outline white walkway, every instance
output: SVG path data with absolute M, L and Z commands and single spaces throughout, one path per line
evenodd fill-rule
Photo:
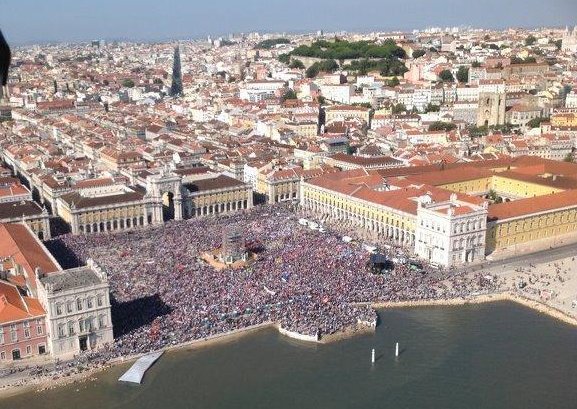
M 145 373 L 165 351 L 161 351 L 153 353 L 140 357 L 119 379 L 119 381 L 135 383 L 141 384 L 143 378 Z

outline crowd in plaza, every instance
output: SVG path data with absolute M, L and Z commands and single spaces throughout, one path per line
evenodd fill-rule
M 466 279 L 459 275 L 451 277 L 451 285 L 439 284 L 447 278 L 432 271 L 416 272 L 401 263 L 387 274 L 372 274 L 368 268 L 369 254 L 360 242 L 344 242 L 341 235 L 328 229 L 323 233 L 298 224 L 300 213 L 289 205 L 261 207 L 228 215 L 169 222 L 160 226 L 120 233 L 79 236 L 68 235 L 57 238 L 50 247 L 61 249 L 60 258 L 74 256 L 80 264 L 92 257 L 108 274 L 113 302 L 113 320 L 116 342 L 107 350 L 110 357 L 146 352 L 266 322 L 278 323 L 285 329 L 303 334 L 321 337 L 362 324 L 369 325 L 376 323 L 376 314 L 371 307 L 356 305 L 364 302 L 422 300 L 464 296 L 480 289 L 488 290 L 492 283 L 481 276 Z M 247 241 L 258 242 L 261 249 L 246 266 L 236 269 L 217 270 L 203 260 L 200 255 L 220 247 L 224 231 L 231 228 L 241 231 Z M 401 249 L 389 248 L 389 252 Z

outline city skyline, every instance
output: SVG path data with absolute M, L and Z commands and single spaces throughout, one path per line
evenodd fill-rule
M 467 4 L 453 0 L 442 0 L 435 2 L 417 0 L 400 8 L 390 1 L 369 0 L 364 2 L 358 16 L 352 15 L 350 3 L 321 0 L 314 3 L 297 0 L 288 4 L 284 1 L 273 0 L 265 4 L 258 0 L 248 0 L 240 4 L 227 0 L 217 3 L 188 4 L 179 0 L 169 6 L 148 0 L 117 3 L 107 0 L 92 4 L 80 3 L 62 0 L 36 4 L 30 0 L 11 2 L 3 0 L 0 4 L 0 26 L 9 42 L 16 45 L 55 42 L 77 42 L 95 39 L 115 40 L 158 41 L 173 39 L 189 39 L 243 32 L 307 32 L 319 30 L 334 31 L 411 30 L 435 26 L 468 26 L 488 28 L 561 26 L 577 24 L 577 5 L 568 0 L 557 0 L 545 3 L 533 0 L 503 3 L 492 0 Z M 494 12 L 499 7 L 500 19 L 495 19 Z M 523 7 L 523 13 L 518 13 L 519 7 Z

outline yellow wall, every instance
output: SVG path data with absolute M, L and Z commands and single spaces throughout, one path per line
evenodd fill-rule
M 545 195 L 564 191 L 561 189 L 555 188 L 543 185 L 516 180 L 496 175 L 492 177 L 492 189 L 496 191 L 497 193 L 514 197 L 522 198 L 526 198 Z
M 553 115 L 551 118 L 551 125 L 554 127 L 572 127 L 577 126 L 577 115 Z
M 515 245 L 532 241 L 561 235 L 577 231 L 577 208 L 555 211 L 544 214 L 529 215 L 526 217 L 517 219 L 500 221 L 488 224 L 487 239 L 487 251 L 490 252 L 497 250 L 501 250 Z
M 491 177 L 482 178 L 454 183 L 439 185 L 439 187 L 456 192 L 460 193 L 464 193 L 473 194 L 481 192 L 486 192 L 490 190 L 492 184 Z
M 335 193 L 330 193 L 305 185 L 303 192 L 304 196 L 321 203 L 331 205 L 351 213 L 355 216 L 360 217 L 365 217 L 370 220 L 411 232 L 415 233 L 416 216 L 402 213 L 395 209 L 368 203 L 357 201 L 348 196 Z
M 118 219 L 130 218 L 144 216 L 144 205 L 132 205 L 128 206 L 121 206 L 110 209 L 79 211 L 79 225 L 111 221 Z M 68 214 L 62 214 L 61 216 L 66 222 L 70 223 Z

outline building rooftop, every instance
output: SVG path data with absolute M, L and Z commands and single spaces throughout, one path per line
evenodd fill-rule
M 31 216 L 41 215 L 43 210 L 38 204 L 32 201 L 20 201 L 14 202 L 0 203 L 0 220 L 10 219 L 22 217 Z
M 13 284 L 0 280 L 0 324 L 7 323 L 41 316 L 46 314 L 44 310 L 37 299 L 21 295 L 17 287 Z
M 97 285 L 103 283 L 103 281 L 95 271 L 88 266 L 76 268 L 44 276 L 39 279 L 43 286 L 48 289 L 51 288 L 51 292 L 61 292 L 73 289 Z
M 235 187 L 241 187 L 245 185 L 244 183 L 234 178 L 224 175 L 219 175 L 213 178 L 195 180 L 194 182 L 183 184 L 191 192 L 201 192 L 213 190 L 217 189 L 221 189 Z
M 16 262 L 23 267 L 29 277 L 34 277 L 36 268 L 39 268 L 43 273 L 48 273 L 61 270 L 61 268 L 44 247 L 40 243 L 36 237 L 24 224 L 18 223 L 11 223 L 9 224 L 0 224 L 0 257 L 13 257 Z
M 539 196 L 530 198 L 490 205 L 488 215 L 490 221 L 502 220 L 511 218 L 520 217 L 525 215 L 559 209 L 566 207 L 573 207 L 577 206 L 577 190 L 569 190 L 567 191 Z
M 77 192 L 73 192 L 62 195 L 60 198 L 70 206 L 74 205 L 78 209 L 102 206 L 138 201 L 142 200 L 146 193 L 145 189 L 138 187 L 130 187 L 130 191 L 119 193 L 115 193 L 108 195 L 96 196 L 92 197 L 83 195 Z

